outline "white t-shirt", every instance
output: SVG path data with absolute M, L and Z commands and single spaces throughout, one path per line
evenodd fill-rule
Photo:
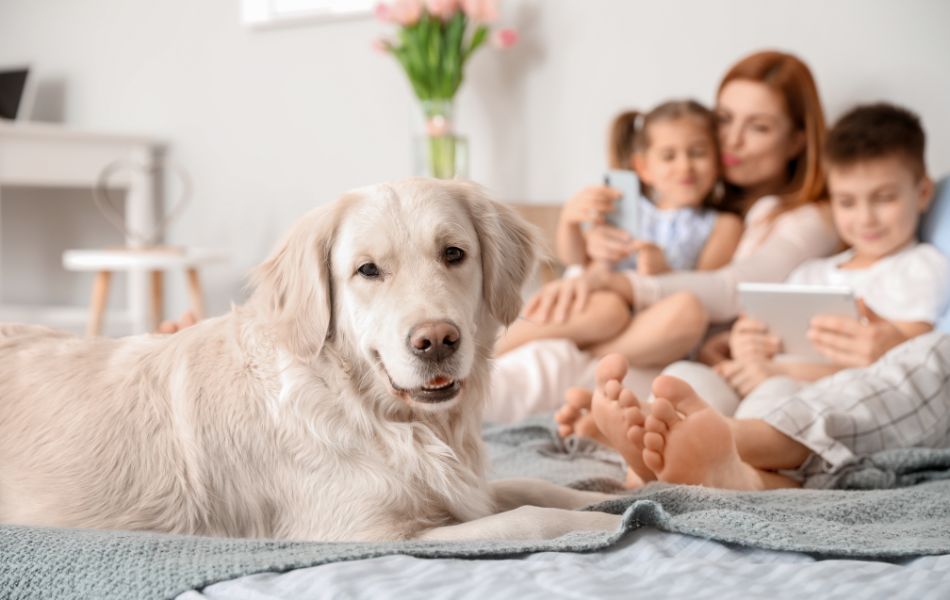
M 950 260 L 930 244 L 913 242 L 894 254 L 882 258 L 865 269 L 843 269 L 839 266 L 851 259 L 855 253 L 851 249 L 832 257 L 807 261 L 793 271 L 785 282 L 792 284 L 849 286 L 854 290 L 855 296 L 862 299 L 877 314 L 891 321 L 911 322 L 918 321 L 933 323 L 942 315 L 950 297 Z

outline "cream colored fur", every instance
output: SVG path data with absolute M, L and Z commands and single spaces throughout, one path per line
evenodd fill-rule
M 535 481 L 488 483 L 480 432 L 481 414 L 488 383 L 489 357 L 499 324 L 509 324 L 520 311 L 520 288 L 535 261 L 535 234 L 510 209 L 487 199 L 475 185 L 415 179 L 356 190 L 298 220 L 272 256 L 254 272 L 254 290 L 248 303 L 171 336 L 84 339 L 36 326 L 0 324 L 0 523 L 317 540 L 450 539 L 496 537 L 550 537 L 575 529 L 613 529 L 619 517 L 602 513 L 523 508 L 499 515 L 494 513 L 528 503 L 574 509 L 604 498 Z M 462 334 L 458 351 L 439 367 L 426 366 L 407 349 L 408 331 L 426 320 L 449 320 Z M 449 401 L 432 404 L 415 401 L 411 393 L 437 374 L 462 381 L 461 393 Z M 450 245 L 467 253 L 461 264 L 449 265 L 442 253 Z M 383 276 L 371 280 L 356 272 L 363 263 L 375 262 Z

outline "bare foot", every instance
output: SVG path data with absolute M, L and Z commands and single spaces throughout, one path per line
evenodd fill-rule
M 193 311 L 189 309 L 184 312 L 180 317 L 178 321 L 166 320 L 159 325 L 157 331 L 163 334 L 173 334 L 197 323 L 197 319 Z
M 756 469 L 741 460 L 735 442 L 729 420 L 701 399 L 691 387 L 680 379 L 669 376 L 660 376 L 654 381 L 652 390 L 655 400 L 642 428 L 643 461 L 661 481 L 740 490 L 755 490 L 766 489 L 763 480 Z M 630 436 L 636 435 L 631 427 Z
M 565 395 L 565 403 L 555 414 L 555 419 L 558 424 L 558 432 L 563 438 L 573 434 L 582 437 L 591 438 L 605 445 L 609 445 L 606 439 L 597 427 L 590 412 L 592 397 L 592 393 L 588 390 L 581 388 L 570 388 Z
M 623 387 L 621 382 L 624 378 L 629 368 L 626 358 L 619 354 L 609 354 L 599 361 L 596 371 L 596 388 L 593 396 L 591 413 L 598 428 L 608 440 L 610 446 L 620 453 L 633 473 L 628 473 L 627 485 L 631 488 L 656 479 L 655 474 L 643 463 L 642 448 L 634 445 L 626 435 L 631 424 L 636 422 L 643 423 L 644 419 L 639 402 L 631 391 Z

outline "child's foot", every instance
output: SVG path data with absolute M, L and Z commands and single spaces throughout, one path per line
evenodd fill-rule
M 159 325 L 157 331 L 163 334 L 172 334 L 194 325 L 198 322 L 195 313 L 191 310 L 186 310 L 181 316 L 178 321 L 166 320 Z
M 740 490 L 759 490 L 765 487 L 757 470 L 740 459 L 728 419 L 702 400 L 691 387 L 682 380 L 669 376 L 660 376 L 652 383 L 655 400 L 642 428 L 643 460 L 647 467 L 654 472 L 659 480 L 672 483 L 681 483 Z M 631 438 L 636 435 L 631 427 Z
M 590 412 L 592 399 L 592 393 L 588 390 L 581 388 L 570 388 L 565 395 L 565 403 L 555 414 L 554 418 L 558 424 L 558 432 L 563 438 L 573 434 L 579 437 L 585 437 L 593 439 L 605 445 L 610 445 L 606 439 L 597 427 Z
M 655 475 L 643 462 L 641 448 L 634 445 L 626 434 L 632 423 L 643 423 L 644 418 L 638 401 L 633 393 L 621 384 L 629 368 L 626 358 L 619 354 L 610 354 L 601 359 L 596 370 L 596 388 L 593 396 L 591 413 L 598 428 L 604 435 L 610 444 L 625 460 L 633 473 L 628 475 L 628 487 L 657 479 Z

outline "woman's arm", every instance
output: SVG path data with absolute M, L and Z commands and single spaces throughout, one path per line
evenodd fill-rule
M 809 205 L 784 214 L 777 219 L 762 243 L 753 251 L 735 259 L 728 266 L 711 271 L 675 272 L 647 278 L 632 272 L 624 272 L 630 280 L 630 287 L 635 308 L 643 309 L 677 292 L 689 292 L 698 298 L 706 309 L 713 323 L 725 322 L 737 317 L 739 309 L 736 287 L 739 282 L 782 282 L 793 269 L 806 260 L 830 255 L 838 246 L 839 242 L 827 212 L 814 205 Z M 747 228 L 743 236 L 762 235 L 761 229 Z
M 696 265 L 696 270 L 705 271 L 718 269 L 730 263 L 741 238 L 743 230 L 743 223 L 738 216 L 726 212 L 718 215 L 712 231 L 700 255 Z

